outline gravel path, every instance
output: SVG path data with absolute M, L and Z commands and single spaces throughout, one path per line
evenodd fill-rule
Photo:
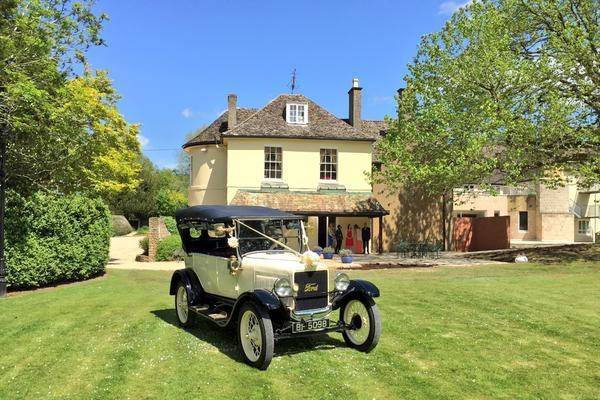
M 155 262 L 139 262 L 135 261 L 136 256 L 142 253 L 142 250 L 139 246 L 139 241 L 143 236 L 129 235 L 111 238 L 110 251 L 109 255 L 110 259 L 107 268 L 122 269 L 153 270 L 166 270 L 171 271 L 185 267 L 183 261 Z

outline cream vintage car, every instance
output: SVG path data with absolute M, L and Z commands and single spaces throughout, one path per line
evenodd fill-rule
M 260 369 L 267 369 L 273 356 L 275 342 L 280 339 L 334 332 L 341 332 L 348 346 L 367 353 L 377 345 L 381 332 L 381 319 L 373 298 L 380 296 L 378 288 L 370 282 L 351 279 L 343 272 L 335 272 L 326 267 L 317 255 L 307 249 L 307 240 L 302 217 L 266 207 L 234 206 L 194 206 L 176 212 L 176 219 L 185 255 L 185 268 L 174 272 L 170 286 L 170 294 L 175 296 L 175 309 L 180 325 L 191 328 L 197 317 L 203 317 L 222 327 L 235 326 L 241 354 L 248 364 Z

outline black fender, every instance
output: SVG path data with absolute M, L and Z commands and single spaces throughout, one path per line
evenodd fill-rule
M 237 321 L 237 315 L 242 305 L 247 301 L 251 301 L 265 308 L 272 317 L 279 318 L 284 311 L 284 307 L 278 296 L 268 290 L 262 289 L 257 289 L 253 291 L 246 292 L 239 296 L 233 307 L 232 313 L 229 322 L 233 322 Z
M 183 282 L 186 288 L 188 298 L 190 305 L 194 306 L 195 305 L 201 304 L 201 300 L 203 291 L 202 287 L 195 273 L 190 269 L 186 269 L 188 268 L 174 271 L 171 280 L 169 292 L 170 295 L 175 295 L 179 282 Z
M 332 309 L 338 309 L 349 300 L 361 297 L 368 299 L 374 304 L 373 298 L 381 296 L 379 290 L 373 283 L 363 280 L 351 280 L 349 285 L 347 289 L 343 292 L 336 295 L 332 301 Z

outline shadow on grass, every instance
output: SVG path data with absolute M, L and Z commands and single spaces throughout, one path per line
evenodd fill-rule
M 172 325 L 193 335 L 200 340 L 211 344 L 221 352 L 237 362 L 244 362 L 238 350 L 235 328 L 230 327 L 226 328 L 221 328 L 200 316 L 197 317 L 195 326 L 192 328 L 184 328 L 179 325 L 174 309 L 151 310 L 153 315 Z M 312 336 L 276 341 L 274 357 L 290 356 L 294 354 L 318 350 L 331 350 L 340 347 L 347 347 L 341 338 L 335 338 L 325 334 L 321 334 Z
M 600 244 L 571 244 L 569 245 L 561 245 L 538 247 L 501 250 L 494 252 L 486 252 L 481 254 L 471 255 L 465 252 L 465 257 L 507 262 L 513 262 L 517 254 L 525 254 L 528 258 L 530 262 L 545 264 L 552 264 L 569 263 L 581 261 L 588 262 L 600 261 Z

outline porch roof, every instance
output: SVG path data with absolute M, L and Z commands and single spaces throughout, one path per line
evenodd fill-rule
M 355 216 L 377 217 L 390 214 L 370 193 L 338 193 L 283 191 L 262 191 L 238 190 L 231 202 L 232 205 L 260 205 L 298 214 L 305 215 Z

